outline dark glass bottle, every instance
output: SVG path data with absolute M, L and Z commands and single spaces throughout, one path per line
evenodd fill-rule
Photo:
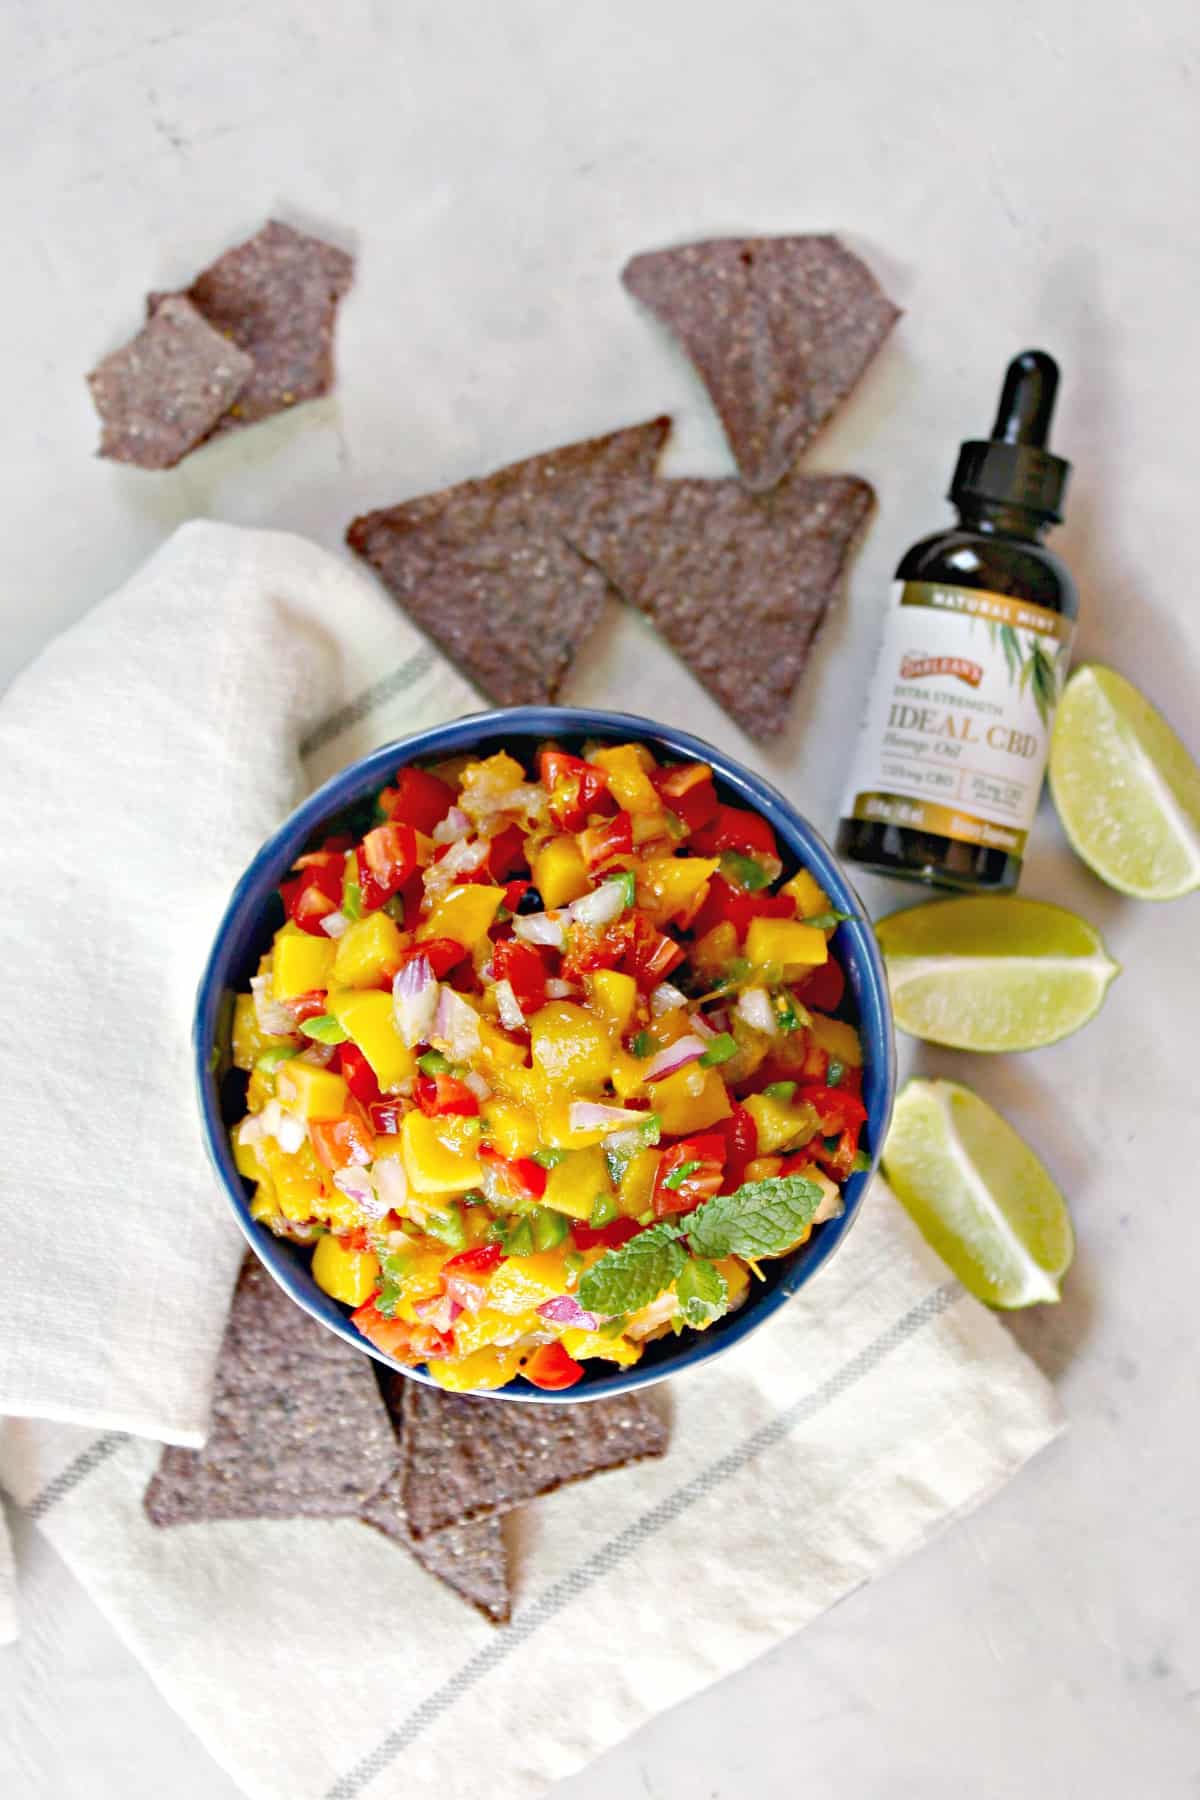
M 1057 366 L 1046 352 L 1027 351 L 1008 368 L 992 439 L 963 443 L 949 494 L 960 524 L 915 543 L 898 564 L 896 604 L 891 608 L 836 841 L 841 856 L 893 877 L 970 891 L 1000 893 L 1016 888 L 1026 837 L 1041 786 L 1054 708 L 1065 674 L 1078 598 L 1072 577 L 1040 540 L 1058 521 L 1070 465 L 1046 449 L 1058 378 Z

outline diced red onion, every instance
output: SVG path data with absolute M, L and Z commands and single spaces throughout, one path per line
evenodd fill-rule
M 641 1122 L 646 1116 L 644 1112 L 588 1101 L 575 1101 L 570 1104 L 568 1118 L 570 1131 L 589 1132 L 595 1130 L 616 1131 Z
M 330 938 L 337 939 L 343 936 L 349 928 L 351 921 L 341 910 L 326 914 L 320 921 L 321 928 Z
M 306 1141 L 307 1131 L 304 1121 L 285 1111 L 277 1099 L 271 1099 L 264 1108 L 261 1115 L 264 1133 L 274 1138 L 280 1149 L 286 1154 L 295 1154 Z
M 452 844 L 469 836 L 472 829 L 471 821 L 460 807 L 453 806 L 442 821 L 436 825 L 432 833 L 433 841 L 439 844 Z
M 365 1168 L 353 1164 L 333 1172 L 333 1184 L 343 1193 L 367 1216 L 374 1220 L 382 1219 L 389 1209 L 377 1197 L 372 1177 Z
M 468 1071 L 462 1078 L 464 1084 L 476 1097 L 481 1102 L 485 1102 L 492 1097 L 492 1089 L 482 1075 L 474 1071 Z
M 428 1041 L 437 1009 L 439 990 L 428 957 L 421 955 L 413 958 L 400 969 L 393 981 L 393 1010 L 398 1031 L 407 1047 L 412 1048 L 422 1042 Z
M 449 1331 L 463 1310 L 462 1306 L 447 1293 L 415 1301 L 413 1309 L 418 1318 L 430 1324 L 438 1331 L 444 1333 Z
M 539 785 L 528 783 L 508 787 L 486 775 L 477 776 L 472 782 L 464 782 L 460 797 L 466 804 L 466 810 L 476 819 L 481 821 L 496 815 L 521 815 L 530 826 L 546 817 L 548 802 L 547 792 Z
M 510 981 L 506 979 L 495 984 L 494 992 L 501 1022 L 507 1030 L 521 1030 L 525 1023 L 524 1016 Z
M 372 1181 L 384 1211 L 404 1212 L 409 1200 L 409 1187 L 402 1161 L 398 1156 L 391 1155 L 377 1158 L 372 1167 Z
M 443 984 L 438 997 L 430 1042 L 439 1041 L 454 1062 L 465 1062 L 480 1051 L 481 1041 L 479 1016 L 466 1000 L 455 990 Z
M 580 991 L 576 983 L 560 978 L 552 978 L 546 981 L 546 994 L 548 999 L 563 999 L 571 997 Z
M 730 1017 L 727 1008 L 719 1007 L 712 1010 L 708 1015 L 707 1021 L 716 1034 L 727 1032 L 730 1024 Z
M 707 1041 L 717 1035 L 707 1019 L 698 1011 L 693 1011 L 688 1014 L 689 1023 L 694 1033 Z
M 446 1277 L 446 1290 L 449 1297 L 464 1311 L 473 1313 L 479 1311 L 487 1298 L 487 1291 L 484 1286 L 460 1275 Z
M 662 1079 L 697 1060 L 705 1053 L 706 1044 L 700 1037 L 688 1034 L 656 1053 L 647 1065 L 643 1073 L 643 1079 L 649 1081 Z
M 652 1015 L 656 1017 L 668 1011 L 687 1006 L 687 998 L 680 989 L 668 981 L 663 981 L 650 994 L 650 1003 Z
M 324 1068 L 332 1062 L 335 1051 L 335 1046 L 312 1041 L 303 1049 L 294 1060 L 307 1062 L 314 1066 Z
M 737 999 L 736 1011 L 746 1024 L 768 1035 L 774 1035 L 778 1028 L 778 1021 L 767 990 L 761 987 L 752 987 L 742 991 Z
M 432 899 L 439 899 L 459 882 L 460 877 L 473 873 L 481 867 L 490 853 L 490 842 L 481 838 L 459 840 L 452 844 L 444 857 L 429 866 L 425 872 L 423 883 L 425 894 Z
M 573 921 L 591 929 L 597 929 L 609 923 L 625 909 L 625 895 L 624 884 L 619 881 L 605 881 L 589 893 L 574 901 L 565 909 Z
M 540 1304 L 536 1309 L 539 1316 L 555 1324 L 590 1331 L 596 1331 L 604 1316 L 585 1310 L 573 1296 L 561 1294 Z
M 272 997 L 272 978 L 267 975 L 258 975 L 251 978 L 250 984 L 257 1024 L 262 1032 L 274 1036 L 292 1035 L 296 1029 L 296 1019 L 291 1009 Z
M 253 1146 L 261 1141 L 265 1134 L 263 1119 L 260 1113 L 246 1116 L 240 1123 L 235 1132 L 235 1139 L 240 1145 Z
M 562 915 L 544 912 L 517 916 L 513 920 L 514 935 L 528 943 L 562 949 L 565 945 L 565 925 Z

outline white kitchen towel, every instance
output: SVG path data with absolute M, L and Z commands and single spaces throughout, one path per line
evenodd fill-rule
M 161 1439 L 194 1444 L 203 1433 L 211 1374 L 241 1244 L 204 1162 L 193 1114 L 187 1040 L 195 978 L 229 886 L 258 843 L 304 789 L 373 745 L 479 704 L 361 573 L 297 538 L 197 523 L 183 528 L 134 580 L 47 651 L 0 706 L 0 748 L 11 784 L 0 912 L 22 968 L 22 1033 L 7 1036 L 0 1074 L 17 1101 L 7 1163 L 9 1242 L 0 1281 L 0 1479 L 29 1510 L 171 1700 L 248 1794 L 267 1800 L 527 1799 L 665 1707 L 759 1654 L 991 1492 L 1060 1429 L 1053 1393 L 999 1324 L 952 1282 L 880 1182 L 843 1249 L 812 1287 L 728 1358 L 658 1390 L 674 1414 L 672 1447 L 663 1461 L 602 1476 L 527 1507 L 509 1521 L 517 1593 L 513 1624 L 493 1629 L 370 1528 L 346 1521 L 151 1528 L 139 1503 Z

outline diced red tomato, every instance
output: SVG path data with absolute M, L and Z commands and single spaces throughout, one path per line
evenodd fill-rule
M 692 836 L 691 846 L 702 855 L 716 855 L 728 851 L 779 857 L 775 835 L 769 823 L 758 814 L 718 802 L 715 819 Z
M 501 882 L 525 864 L 525 838 L 519 827 L 514 825 L 507 827 L 490 840 L 487 857 L 479 872 L 479 879 L 491 882 Z
M 532 887 L 532 881 L 526 878 L 510 880 L 505 886 L 504 907 L 511 913 L 516 913 L 523 895 Z
M 309 1120 L 308 1129 L 316 1159 L 332 1172 L 354 1164 L 369 1165 L 374 1155 L 374 1136 L 367 1117 L 360 1108 L 337 1119 L 328 1121 Z
M 494 943 L 492 958 L 493 972 L 497 981 L 506 980 L 510 983 L 519 1006 L 527 1017 L 541 1008 L 546 1002 L 547 965 L 535 947 L 514 938 Z
M 810 1103 L 816 1111 L 825 1136 L 849 1130 L 857 1132 L 867 1120 L 866 1108 L 860 1096 L 844 1085 L 833 1087 L 804 1083 L 796 1088 L 793 1104 Z
M 726 1142 L 723 1191 L 729 1193 L 735 1192 L 744 1183 L 746 1166 L 757 1156 L 757 1129 L 752 1115 L 741 1104 L 735 1104 L 732 1114 L 720 1123 L 719 1129 L 724 1135 Z
M 376 1348 L 399 1361 L 409 1361 L 411 1325 L 401 1319 L 391 1319 L 379 1312 L 372 1297 L 352 1312 L 351 1321 Z
M 505 1260 L 505 1253 L 499 1244 L 480 1244 L 452 1256 L 442 1265 L 441 1274 L 446 1278 L 456 1275 L 481 1276 L 490 1273 Z
M 325 936 L 320 921 L 341 907 L 344 855 L 318 852 L 302 858 L 297 865 L 300 871 L 293 879 L 281 884 L 280 893 L 288 918 L 310 935 Z
M 589 870 L 596 870 L 617 857 L 633 855 L 633 831 L 631 815 L 622 811 L 605 824 L 580 831 L 578 835 L 579 846 Z
M 795 984 L 798 993 L 805 1005 L 822 1012 L 833 1012 L 839 1006 L 844 995 L 846 985 L 844 972 L 837 958 L 830 954 L 825 963 L 815 966 L 809 974 Z
M 635 909 L 625 917 L 630 937 L 629 947 L 621 964 L 623 970 L 634 977 L 641 989 L 648 990 L 660 984 L 684 961 L 686 952 L 673 938 L 659 931 L 645 913 Z
M 449 1074 L 438 1074 L 433 1076 L 419 1075 L 414 1082 L 414 1097 L 420 1110 L 430 1116 L 450 1115 L 465 1116 L 476 1116 L 479 1111 L 478 1096 L 461 1080 Z
M 318 990 L 313 990 L 289 999 L 285 1004 L 299 1024 L 316 1017 L 323 1016 L 327 1011 L 327 1002 L 325 992 Z
M 355 1099 L 368 1108 L 382 1099 L 381 1092 L 374 1072 L 363 1053 L 350 1041 L 339 1046 L 339 1061 L 340 1071 Z
M 417 942 L 407 947 L 400 966 L 421 956 L 428 959 L 434 975 L 438 980 L 444 979 L 467 955 L 467 949 L 455 940 L 439 937 Z
M 380 1135 L 395 1135 L 401 1131 L 404 1111 L 402 1104 L 397 1100 L 386 1099 L 375 1102 L 369 1108 L 369 1114 L 374 1131 Z
M 410 825 L 390 823 L 367 832 L 355 853 L 363 909 L 372 910 L 380 907 L 403 886 L 417 866 L 417 848 L 414 828 Z
M 718 873 L 712 877 L 703 903 L 691 921 L 692 933 L 697 940 L 722 922 L 733 923 L 740 943 L 744 940 L 751 921 L 754 917 L 794 919 L 795 909 L 793 901 L 784 894 L 750 893 L 733 886 Z
M 658 1163 L 651 1205 L 657 1218 L 690 1212 L 707 1199 L 721 1191 L 728 1145 L 724 1132 L 715 1131 L 680 1140 L 664 1153 Z M 693 1164 L 688 1173 L 680 1179 L 679 1172 Z
M 830 1176 L 839 1181 L 845 1181 L 851 1173 L 858 1148 L 858 1130 L 847 1130 L 838 1135 L 836 1146 L 831 1150 L 818 1138 L 809 1147 L 815 1160 Z
M 534 1386 L 546 1390 L 560 1390 L 573 1385 L 581 1379 L 584 1373 L 583 1367 L 569 1355 L 560 1342 L 552 1342 L 538 1347 L 524 1364 L 521 1372 Z
M 580 831 L 607 792 L 607 774 L 597 766 L 561 751 L 544 749 L 539 756 L 539 777 L 549 796 L 549 810 L 556 823 L 565 831 Z
M 601 1227 L 592 1227 L 577 1221 L 572 1221 L 571 1230 L 576 1249 L 586 1251 L 599 1246 L 605 1249 L 617 1248 L 638 1234 L 642 1228 L 636 1219 L 620 1217 Z
M 694 763 L 669 766 L 652 772 L 651 780 L 667 807 L 679 817 L 693 834 L 711 824 L 717 818 L 718 802 L 711 769 L 707 765 Z
M 429 837 L 455 803 L 455 796 L 451 788 L 437 777 L 419 768 L 407 767 L 398 771 L 395 788 L 385 788 L 379 799 L 380 808 L 395 822 L 407 824 Z
M 359 1253 L 364 1253 L 371 1248 L 366 1228 L 359 1226 L 347 1232 L 337 1233 L 339 1243 L 346 1249 Z
M 530 1158 L 507 1159 L 491 1145 L 484 1143 L 479 1146 L 478 1155 L 480 1161 L 495 1177 L 506 1194 L 514 1198 L 541 1200 L 547 1184 L 547 1170 Z

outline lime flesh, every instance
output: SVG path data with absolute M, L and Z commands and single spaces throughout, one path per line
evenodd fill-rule
M 900 1094 L 883 1154 L 883 1174 L 930 1244 L 974 1297 L 994 1307 L 1013 1308 L 1059 1300 L 1061 1280 L 1073 1257 L 1074 1237 L 1064 1198 L 1040 1160 L 1007 1121 L 969 1089 L 950 1081 L 913 1079 Z
M 1053 1043 L 1088 1022 L 1100 1008 L 1110 982 L 1119 971 L 1093 927 L 1073 913 L 1050 904 L 1007 897 L 951 899 L 910 908 L 883 919 L 875 928 L 887 969 L 896 1023 L 913 1036 L 949 1047 L 990 1052 L 1029 1050 Z
M 1160 900 L 1176 898 L 1200 886 L 1200 768 L 1163 717 L 1129 680 L 1101 665 L 1084 665 L 1074 672 L 1065 690 L 1054 725 L 1048 775 L 1055 806 L 1073 848 L 1102 880 L 1132 897 Z

